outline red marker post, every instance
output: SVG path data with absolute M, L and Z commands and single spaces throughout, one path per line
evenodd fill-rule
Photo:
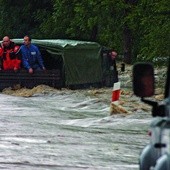
M 115 84 L 114 82 L 112 93 L 112 103 L 118 104 L 118 101 L 120 97 L 120 82 L 116 82 Z

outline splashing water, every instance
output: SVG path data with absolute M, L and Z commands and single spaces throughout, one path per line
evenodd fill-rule
M 1 106 L 0 119 L 0 169 L 14 169 L 18 170 L 25 169 L 46 169 L 57 169 L 61 170 L 72 169 L 91 169 L 100 170 L 104 169 L 121 170 L 135 170 L 139 169 L 138 162 L 139 154 L 144 146 L 148 143 L 147 129 L 151 120 L 150 114 L 141 110 L 137 110 L 135 113 L 126 115 L 121 114 L 109 116 L 109 105 L 110 99 L 105 99 L 111 97 L 108 95 L 100 97 L 101 93 L 106 93 L 105 89 L 99 90 L 100 91 L 79 90 L 73 91 L 64 89 L 62 90 L 55 90 L 44 86 L 43 88 L 35 90 L 28 95 L 29 90 L 11 91 L 10 93 L 0 94 L 1 99 L 0 108 Z M 20 94 L 17 97 L 16 93 Z

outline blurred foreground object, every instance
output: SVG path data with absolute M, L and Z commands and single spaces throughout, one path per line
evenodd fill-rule
M 155 85 L 154 78 L 154 71 L 153 66 L 149 63 L 138 63 L 134 65 L 133 72 L 133 88 L 134 94 L 140 97 L 141 97 L 141 101 L 151 106 L 152 106 L 152 116 L 155 117 L 152 122 L 150 126 L 150 142 L 142 151 L 140 155 L 139 160 L 140 170 L 152 170 L 150 169 L 159 170 L 170 170 L 170 58 L 169 60 L 169 65 L 167 71 L 166 85 L 165 88 L 164 98 L 161 102 L 157 102 L 146 98 L 144 97 L 150 97 L 154 95 L 154 83 Z
M 135 65 L 134 64 L 133 71 L 133 90 L 135 95 L 139 97 L 150 97 L 154 95 L 154 75 L 153 66 L 149 63 L 139 63 Z

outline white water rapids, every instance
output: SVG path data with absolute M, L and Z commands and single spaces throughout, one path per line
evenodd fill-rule
M 46 92 L 36 94 L 31 97 L 22 97 L 0 94 L 0 169 L 19 170 L 49 170 L 53 169 L 62 170 L 79 170 L 83 169 L 96 170 L 139 170 L 138 162 L 140 153 L 144 146 L 148 143 L 149 139 L 147 132 L 151 119 L 150 113 L 144 111 L 136 108 L 136 112 L 126 115 L 121 114 L 110 116 L 109 111 L 109 104 L 105 99 L 94 95 L 87 95 L 87 91 L 75 91 L 64 90 L 60 91 Z

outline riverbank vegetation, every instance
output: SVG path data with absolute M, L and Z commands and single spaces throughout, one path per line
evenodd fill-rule
M 0 24 L 1 40 L 4 35 L 8 35 L 12 38 L 21 38 L 26 34 L 30 34 L 32 38 L 49 39 L 75 39 L 99 42 L 101 45 L 109 47 L 117 51 L 119 54 L 124 56 L 124 62 L 129 64 L 138 60 L 153 61 L 157 62 L 161 58 L 166 59 L 170 54 L 169 48 L 170 46 L 169 36 L 170 28 L 170 21 L 169 0 L 158 0 L 152 1 L 140 0 L 142 1 L 134 0 L 104 0 L 100 1 L 92 0 L 81 1 L 75 0 L 70 1 L 68 0 L 24 0 L 20 1 L 16 0 L 10 0 L 6 1 L 0 0 L 0 9 L 1 13 L 0 18 Z M 166 63 L 164 59 L 162 63 Z

